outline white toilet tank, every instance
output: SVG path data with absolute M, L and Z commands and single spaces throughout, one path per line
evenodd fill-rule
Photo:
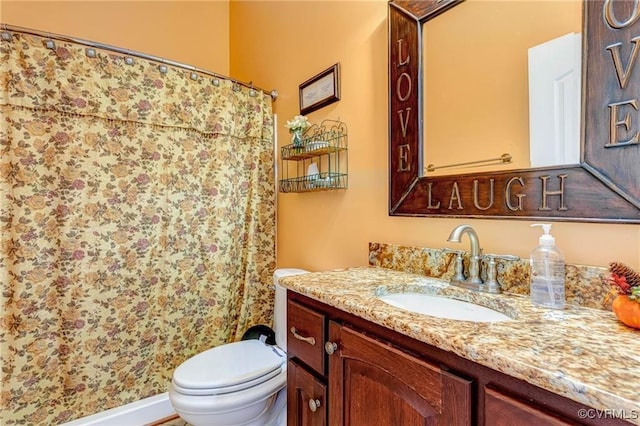
M 302 269 L 288 268 L 276 269 L 273 274 L 273 278 L 275 289 L 274 316 L 273 326 L 276 336 L 276 342 L 278 346 L 286 352 L 287 348 L 287 328 L 286 289 L 279 284 L 279 279 L 288 276 L 303 274 L 310 272 Z

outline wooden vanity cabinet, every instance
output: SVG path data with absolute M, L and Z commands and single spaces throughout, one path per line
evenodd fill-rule
M 408 353 L 337 322 L 328 320 L 325 315 L 290 299 L 288 301 L 288 382 L 287 386 L 288 414 L 288 424 L 297 426 L 310 425 L 347 425 L 405 426 L 430 424 L 448 426 L 471 425 L 471 382 L 456 376 Z M 327 400 L 327 382 L 330 396 Z M 328 330 L 328 339 L 323 338 Z
M 370 426 L 459 425 L 498 426 L 629 425 L 624 420 L 608 418 L 583 419 L 579 416 L 588 407 L 523 381 L 496 371 L 294 292 L 288 290 L 288 425 Z

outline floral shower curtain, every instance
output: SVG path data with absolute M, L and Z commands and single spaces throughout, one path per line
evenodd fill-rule
M 7 31 L 0 41 L 0 355 L 1 359 L 0 424 L 57 424 L 166 391 L 173 369 L 185 359 L 208 348 L 237 339 L 251 325 L 271 322 L 273 301 L 271 275 L 275 266 L 275 203 L 271 97 L 223 79 L 218 80 L 170 66 L 162 73 L 157 63 L 136 57 L 131 64 L 124 56 L 70 42 Z

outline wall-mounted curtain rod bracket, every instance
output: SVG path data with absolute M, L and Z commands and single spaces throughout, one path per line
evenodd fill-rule
M 445 168 L 465 166 L 470 165 L 496 162 L 503 163 L 509 163 L 512 161 L 512 157 L 509 153 L 504 153 L 500 157 L 488 159 L 465 162 L 440 166 L 435 166 L 432 164 L 427 165 L 425 168 L 425 173 L 434 171 L 437 169 L 441 169 Z
M 110 45 L 72 37 L 57 34 L 53 34 L 32 29 L 2 23 L 3 32 L 0 37 L 5 41 L 11 41 L 11 35 L 8 31 L 18 32 L 47 38 L 44 42 L 46 47 L 53 50 L 56 48 L 54 39 L 66 42 L 71 42 L 98 49 L 110 51 L 125 55 L 125 63 L 130 66 L 134 62 L 132 56 L 154 61 L 160 63 L 159 68 L 162 73 L 168 72 L 168 65 L 183 69 L 194 70 L 198 73 L 214 77 L 212 82 L 214 86 L 220 86 L 220 79 L 229 80 L 233 83 L 232 88 L 237 91 L 241 86 L 260 91 L 271 96 L 272 100 L 276 100 L 279 94 L 275 89 L 270 91 L 258 88 L 253 88 L 252 84 L 243 82 L 209 71 L 195 68 L 194 66 L 174 61 L 167 60 L 155 56 L 129 50 Z

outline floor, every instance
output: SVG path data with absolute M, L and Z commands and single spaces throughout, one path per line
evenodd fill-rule
M 190 424 L 180 418 L 176 415 L 159 421 L 148 426 L 191 426 Z

